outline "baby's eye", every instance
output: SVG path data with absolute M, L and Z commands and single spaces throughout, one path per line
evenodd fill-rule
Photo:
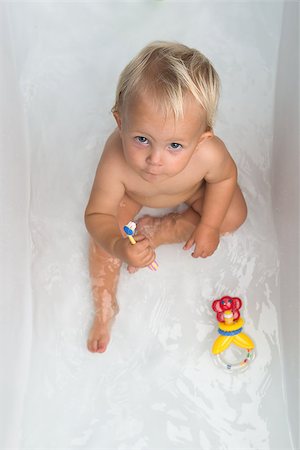
M 173 150 L 180 150 L 182 147 L 182 145 L 178 143 L 171 143 L 169 147 Z
M 148 144 L 148 139 L 142 136 L 136 136 L 135 139 L 137 141 L 140 143 L 144 144 Z

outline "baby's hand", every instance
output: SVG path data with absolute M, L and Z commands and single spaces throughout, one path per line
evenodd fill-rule
M 142 235 L 133 236 L 137 244 L 132 245 L 128 238 L 121 238 L 117 240 L 114 246 L 114 252 L 117 257 L 131 266 L 138 267 L 145 267 L 152 263 L 155 260 L 156 256 L 155 252 L 151 246 L 149 239 Z
M 218 246 L 219 242 L 219 231 L 216 229 L 204 224 L 200 223 L 194 232 L 184 246 L 184 250 L 189 250 L 195 244 L 194 252 L 192 254 L 193 257 L 196 258 L 200 257 L 205 258 L 212 255 Z

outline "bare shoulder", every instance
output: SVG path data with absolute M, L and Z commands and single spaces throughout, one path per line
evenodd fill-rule
M 122 144 L 121 139 L 119 135 L 118 130 L 115 130 L 108 138 L 105 144 L 97 169 L 94 183 L 94 187 L 104 186 L 104 184 L 110 185 L 112 181 L 113 182 L 122 182 L 122 175 L 124 171 L 125 162 L 122 149 Z
M 220 160 L 224 160 L 224 158 L 230 157 L 229 151 L 223 141 L 218 137 L 214 135 L 210 138 L 206 139 L 199 144 L 197 152 L 199 158 L 203 159 L 203 162 L 207 161 L 207 163 L 216 163 Z
M 208 181 L 214 181 L 221 178 L 226 178 L 232 174 L 236 173 L 236 166 L 224 142 L 218 137 L 214 135 L 210 138 L 199 144 L 197 151 L 197 155 L 200 159 L 201 163 L 206 169 L 206 174 L 205 179 Z
M 116 128 L 111 134 L 108 138 L 105 144 L 100 161 L 100 165 L 105 164 L 109 164 L 114 163 L 116 170 L 119 165 L 122 166 L 125 162 L 123 155 L 122 146 L 122 142 L 118 131 Z

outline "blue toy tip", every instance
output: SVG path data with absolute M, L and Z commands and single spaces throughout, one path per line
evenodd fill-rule
M 123 228 L 126 234 L 131 236 L 134 235 L 133 229 L 132 231 L 129 227 L 125 226 Z

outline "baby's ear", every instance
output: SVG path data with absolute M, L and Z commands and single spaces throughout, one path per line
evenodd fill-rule
M 113 114 L 114 117 L 116 121 L 118 127 L 121 131 L 121 117 L 118 111 L 114 111 Z
M 202 143 L 206 140 L 214 136 L 213 132 L 211 131 L 205 131 L 200 137 L 198 141 L 198 145 Z

